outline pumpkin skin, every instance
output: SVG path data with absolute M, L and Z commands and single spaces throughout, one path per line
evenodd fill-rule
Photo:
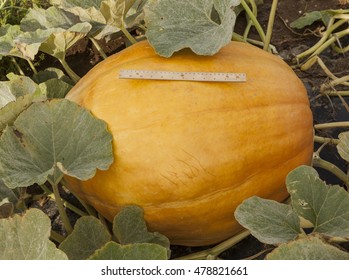
M 173 244 L 192 246 L 210 245 L 231 237 L 242 229 L 234 218 L 234 209 L 245 199 L 254 195 L 282 202 L 288 195 L 285 186 L 286 175 L 299 165 L 311 163 L 313 148 L 313 122 L 306 91 L 302 83 L 288 65 L 279 58 L 248 44 L 236 42 L 230 43 L 213 56 L 197 56 L 189 50 L 183 50 L 168 58 L 159 57 L 147 42 L 142 41 L 112 56 L 96 66 L 80 80 L 66 97 L 90 110 L 97 117 L 106 121 L 113 137 L 114 162 L 108 171 L 98 171 L 92 179 L 85 181 L 67 178 L 71 189 L 74 193 L 92 205 L 110 221 L 125 205 L 140 205 L 144 210 L 144 216 L 150 230 L 159 232 L 167 236 Z M 237 83 L 137 80 L 118 79 L 120 69 L 179 71 L 238 72 L 247 73 L 247 82 Z

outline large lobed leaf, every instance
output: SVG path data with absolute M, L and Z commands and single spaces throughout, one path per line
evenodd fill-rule
M 106 228 L 98 219 L 91 216 L 87 216 L 85 217 L 81 217 L 75 224 L 73 232 L 60 244 L 59 249 L 65 252 L 70 260 L 82 260 L 86 259 L 94 253 L 98 249 L 99 249 L 111 240 L 111 236 Z
M 35 209 L 31 209 L 22 216 L 16 215 L 12 218 L 6 219 L 0 219 L 0 259 L 5 260 L 54 260 L 67 259 L 67 256 L 61 251 L 56 248 L 55 244 L 50 241 L 49 239 L 51 228 L 50 220 L 42 211 Z
M 263 199 L 255 196 L 245 200 L 242 204 L 240 204 L 235 212 L 235 217 L 240 224 L 251 231 L 251 234 L 262 242 L 269 244 L 278 244 L 294 240 L 301 232 L 299 218 L 289 205 L 282 204 L 272 200 Z
M 233 8 L 239 4 L 240 0 L 180 0 L 176 1 L 168 0 L 149 0 L 145 8 L 145 19 L 147 27 L 146 35 L 150 43 L 159 55 L 169 57 L 175 52 L 185 48 L 190 48 L 196 53 L 202 55 L 212 55 L 219 51 L 219 49 L 231 41 L 231 39 L 236 18 Z
M 42 184 L 47 180 L 57 183 L 64 174 L 70 175 L 82 180 L 86 180 L 94 176 L 96 169 L 107 170 L 113 160 L 112 146 L 111 144 L 112 136 L 107 130 L 106 123 L 94 117 L 86 110 L 71 101 L 63 99 L 64 100 L 54 100 L 33 104 L 16 119 L 13 126 L 6 128 L 0 139 L 0 177 L 8 187 L 12 188 L 29 186 L 35 183 Z
M 316 237 L 310 236 L 309 237 L 303 238 L 281 245 L 266 256 L 266 259 L 271 260 L 349 260 L 349 253 L 341 250 L 329 244 L 324 242 L 320 239 Z
M 314 168 L 307 166 L 301 166 L 289 173 L 286 180 L 287 188 L 291 196 L 292 205 L 297 214 L 313 224 L 314 228 L 314 232 L 320 233 L 332 237 L 338 237 L 349 238 L 349 193 L 339 186 L 329 186 L 319 178 L 319 176 Z
M 70 259 L 78 260 L 87 259 L 136 259 L 166 259 L 169 255 L 169 248 L 170 244 L 167 238 L 161 234 L 148 232 L 143 216 L 143 212 L 141 208 L 136 206 L 128 206 L 123 208 L 119 214 L 115 217 L 113 225 L 113 233 L 120 243 L 111 242 L 111 236 L 107 228 L 96 218 L 89 216 L 80 218 L 75 225 L 73 231 L 61 244 L 59 248 L 65 252 Z
M 67 11 L 79 17 L 80 21 L 85 22 L 89 22 L 92 26 L 89 36 L 99 40 L 113 33 L 119 32 L 122 28 L 131 27 L 137 23 L 138 21 L 126 19 L 127 14 L 134 5 L 139 4 L 137 0 L 90 0 L 86 1 L 68 0 L 51 0 L 51 3 L 59 7 L 63 10 Z M 139 15 L 141 11 L 135 10 L 132 14 L 133 19 Z M 126 25 L 126 20 L 130 24 Z
M 167 260 L 167 250 L 162 246 L 155 244 L 144 243 L 142 244 L 137 244 L 121 245 L 115 242 L 109 242 L 100 249 L 95 252 L 89 259 L 94 260 Z
M 41 44 L 49 37 L 53 30 L 44 30 L 38 29 L 32 32 L 26 32 L 20 29 L 20 26 L 16 25 L 13 26 L 7 25 L 0 28 L 0 56 L 13 56 L 28 60 L 34 60 L 35 56 L 38 52 Z M 1 36 L 2 30 L 8 31 Z M 58 30 L 63 30 L 62 28 Z
M 122 208 L 120 212 L 115 216 L 113 226 L 113 232 L 116 237 L 121 244 L 143 243 L 152 243 L 161 245 L 169 250 L 170 246 L 170 243 L 167 237 L 157 232 L 153 233 L 148 231 L 146 223 L 144 219 L 144 213 L 142 208 L 137 206 L 128 206 L 123 208 Z

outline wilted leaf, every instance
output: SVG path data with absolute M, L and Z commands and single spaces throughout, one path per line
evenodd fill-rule
M 149 0 L 145 8 L 145 19 L 147 27 L 146 35 L 150 43 L 159 55 L 169 57 L 175 52 L 185 48 L 190 48 L 196 53 L 202 55 L 212 55 L 219 51 L 219 49 L 231 41 L 232 34 L 236 16 L 232 8 L 241 2 L 237 0 L 180 0 L 176 1 L 168 0 Z
M 87 110 L 68 100 L 64 99 L 33 104 L 16 119 L 14 126 L 6 128 L 0 139 L 0 177 L 8 187 L 13 188 L 31 185 L 35 183 L 42 184 L 49 179 L 56 184 L 64 174 L 72 176 L 82 180 L 86 180 L 94 176 L 96 169 L 106 170 L 113 161 L 111 142 L 112 138 L 104 121 L 94 118 Z
M 167 252 L 166 248 L 156 244 L 137 244 L 121 245 L 115 242 L 109 242 L 103 247 L 95 252 L 89 259 L 94 260 L 167 260 Z
M 54 244 L 49 239 L 51 228 L 51 220 L 41 211 L 36 209 L 32 209 L 27 211 L 24 216 L 15 215 L 13 218 L 5 219 L 0 219 L 0 259 L 5 260 L 53 260 L 68 259 L 62 251 L 58 250 Z
M 37 30 L 34 32 L 26 32 L 22 31 L 18 25 L 1 27 L 0 28 L 9 30 L 7 34 L 0 37 L 0 55 L 7 56 L 14 56 L 22 58 L 28 60 L 34 60 L 35 56 L 38 52 L 41 43 L 47 39 L 51 32 L 46 30 Z
M 4 26 L 0 26 L 0 59 L 2 55 L 3 56 L 14 56 L 22 58 L 26 58 L 19 49 L 16 45 L 16 38 L 22 34 L 23 34 L 23 31 L 21 31 L 19 26 L 17 25 L 6 25 Z M 34 54 L 27 56 L 33 58 Z
M 330 20 L 335 14 L 340 13 L 344 10 L 324 10 L 322 11 L 314 11 L 307 13 L 306 13 L 299 18 L 294 21 L 290 24 L 290 27 L 294 28 L 301 29 L 312 24 L 317 21 L 322 21 L 325 26 L 327 26 Z
M 135 206 L 126 206 L 115 216 L 113 224 L 113 231 L 120 244 L 145 243 L 153 243 L 158 244 L 168 249 L 170 245 L 168 238 L 161 234 L 156 232 L 152 233 L 148 231 L 146 223 L 143 217 L 143 211 L 141 207 Z
M 349 238 L 349 193 L 338 186 L 329 186 L 319 178 L 319 176 L 314 168 L 307 166 L 302 166 L 289 173 L 286 180 L 287 189 L 291 195 L 292 206 L 298 215 L 303 217 L 314 225 L 314 232 L 322 233 L 328 236 Z
M 324 242 L 318 238 L 309 236 L 310 237 L 303 238 L 281 245 L 266 256 L 266 259 L 271 260 L 349 260 L 349 253 L 348 253 L 337 248 Z
M 280 244 L 294 239 L 301 233 L 300 222 L 298 217 L 289 205 L 282 204 L 272 200 L 263 199 L 255 196 L 245 200 L 242 204 L 240 204 L 235 212 L 235 217 L 241 225 L 250 230 L 251 234 L 263 243 L 272 244 Z
M 326 25 L 327 25 L 330 18 L 331 18 L 331 14 L 329 14 L 324 11 L 323 12 L 319 11 L 311 11 L 313 12 L 306 13 L 299 18 L 294 21 L 290 24 L 290 27 L 300 29 L 305 28 L 303 27 L 308 26 L 319 20 L 323 20 L 321 21 Z
M 349 132 L 343 132 L 338 135 L 340 141 L 338 145 L 337 146 L 337 150 L 341 157 L 348 162 L 349 162 Z
M 87 259 L 91 255 L 98 249 L 99 249 L 109 241 L 112 239 L 108 231 L 102 223 L 98 219 L 91 216 L 87 216 L 85 217 L 81 217 L 75 224 L 73 232 L 60 244 L 59 249 L 65 252 L 70 260 L 82 260 Z

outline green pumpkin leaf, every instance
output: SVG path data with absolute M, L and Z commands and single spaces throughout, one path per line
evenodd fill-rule
M 143 209 L 137 206 L 128 206 L 123 208 L 122 208 L 120 212 L 115 216 L 113 224 L 113 232 L 120 244 L 145 243 L 152 243 L 161 245 L 169 250 L 170 244 L 168 238 L 161 234 L 156 232 L 154 233 L 148 231 L 146 223 L 143 216 Z
M 149 0 L 144 9 L 145 13 L 145 20 L 147 27 L 146 35 L 150 43 L 159 55 L 166 57 L 170 57 L 175 52 L 185 48 L 189 48 L 198 55 L 212 55 L 218 52 L 220 48 L 230 43 L 236 18 L 233 8 L 241 2 L 237 0 L 181 0 L 177 1 L 167 0 Z
M 37 50 L 30 54 L 24 55 L 23 54 L 16 45 L 17 43 L 17 37 L 23 34 L 23 31 L 21 30 L 19 25 L 3 25 L 5 26 L 0 26 L 0 59 L 2 55 L 3 56 L 13 56 L 22 58 L 27 59 L 27 58 L 34 59 L 34 57 L 37 52 Z M 37 48 L 38 50 L 38 45 Z
M 73 46 L 76 42 L 85 37 L 91 28 L 90 24 L 86 22 L 82 23 L 78 23 L 67 29 L 63 30 L 52 31 L 48 38 L 40 45 L 40 51 L 44 52 L 55 57 L 60 60 L 65 60 L 66 52 L 69 48 Z
M 309 13 L 306 13 L 299 18 L 294 21 L 290 24 L 290 27 L 298 29 L 301 29 L 305 27 L 306 26 L 308 26 L 319 20 L 322 20 L 327 26 L 328 21 L 331 16 L 330 15 L 328 19 L 328 14 L 323 12 L 317 11 L 313 11 Z
M 42 71 L 40 71 L 32 76 L 33 81 L 38 84 L 40 84 L 52 79 L 58 79 L 72 85 L 74 85 L 74 82 L 66 75 L 64 73 L 61 69 L 50 67 Z
M 349 260 L 349 253 L 341 250 L 329 244 L 324 242 L 320 239 L 316 237 L 308 236 L 308 237 L 289 242 L 289 243 L 281 245 L 266 256 L 266 259 L 271 260 Z
M 22 112 L 30 106 L 34 102 L 40 101 L 46 99 L 45 95 L 41 92 L 37 84 L 36 84 L 28 77 L 15 75 L 11 73 L 12 74 L 7 75 L 9 81 L 0 82 L 0 104 L 0 125 L 0 132 L 5 129 L 6 125 L 11 125 L 19 115 Z
M 35 183 L 43 184 L 47 179 L 57 184 L 64 174 L 72 176 L 82 180 L 86 180 L 94 176 L 96 169 L 107 170 L 113 160 L 112 147 L 111 143 L 112 137 L 108 131 L 105 122 L 94 117 L 86 110 L 67 99 L 42 102 L 33 104 L 18 117 L 14 123 L 13 127 L 7 127 L 0 138 L 0 177 L 8 187 L 12 188 L 29 186 Z
M 17 25 L 13 26 L 7 26 L 0 27 L 0 34 L 2 29 L 8 30 L 8 33 L 0 37 L 0 55 L 7 56 L 13 56 L 28 60 L 34 60 L 36 54 L 38 53 L 41 43 L 45 41 L 51 33 L 51 31 L 43 30 L 35 30 L 35 32 L 26 32 L 20 29 L 20 26 Z
M 67 259 L 66 255 L 63 252 L 56 248 L 55 244 L 49 240 L 51 228 L 51 221 L 43 212 L 37 209 L 30 209 L 22 216 L 16 214 L 13 218 L 5 219 L 0 219 L 0 259 L 5 260 L 63 260 Z
M 41 84 L 40 83 L 39 87 L 42 93 L 44 93 L 49 99 L 56 98 L 64 98 L 68 92 L 74 87 L 70 84 L 65 82 L 65 81 L 58 79 L 51 79 Z
M 4 204 L 5 203 L 13 203 L 13 204 L 17 203 L 18 199 L 18 197 L 14 190 L 13 190 L 9 188 L 0 180 L 0 206 Z
M 167 250 L 162 246 L 155 244 L 146 244 L 148 243 L 141 244 L 137 244 L 121 245 L 115 242 L 110 241 L 104 246 L 100 249 L 95 252 L 89 259 L 94 260 L 167 260 Z
M 345 10 L 325 10 L 321 11 L 314 11 L 307 13 L 305 13 L 300 17 L 294 21 L 290 24 L 290 27 L 298 29 L 301 29 L 312 24 L 317 21 L 322 21 L 325 26 L 328 26 L 328 24 L 331 18 L 332 17 L 336 14 L 343 13 L 345 13 Z
M 38 89 L 38 88 L 34 81 L 32 81 L 29 77 L 16 75 L 15 75 L 11 73 L 7 76 L 9 79 L 9 81 L 0 81 L 0 109 L 9 103 L 16 100 L 18 97 L 23 96 L 27 94 L 34 94 Z
M 12 215 L 15 209 L 14 205 L 18 202 L 18 197 L 15 192 L 15 190 L 9 189 L 0 179 L 0 219 L 5 218 L 7 218 Z
M 34 32 L 37 30 L 45 30 L 59 28 L 63 30 L 69 29 L 71 27 L 80 22 L 79 18 L 75 15 L 71 13 L 67 13 L 67 12 L 55 6 L 52 6 L 47 9 L 36 7 L 30 9 L 26 15 L 21 21 L 20 26 L 22 31 Z
M 329 186 L 319 178 L 319 176 L 314 168 L 307 166 L 301 166 L 289 173 L 286 180 L 287 188 L 291 196 L 292 205 L 297 214 L 313 224 L 314 228 L 313 231 L 332 237 L 338 237 L 349 238 L 349 193 L 339 186 Z
M 235 217 L 240 224 L 246 228 L 249 229 L 252 235 L 262 242 L 268 244 L 278 244 L 294 240 L 301 233 L 300 222 L 299 218 L 289 205 L 282 204 L 272 200 L 263 199 L 255 196 L 246 200 L 238 206 L 235 212 Z
M 135 20 L 136 16 L 142 13 L 138 10 L 134 10 L 132 14 L 132 21 L 125 17 L 134 5 L 139 4 L 137 0 L 90 0 L 86 1 L 70 0 L 51 0 L 51 3 L 57 5 L 62 9 L 78 16 L 82 22 L 89 22 L 92 26 L 92 28 L 88 35 L 98 40 L 114 33 L 118 32 L 123 28 L 130 28 L 137 24 L 141 19 Z M 130 23 L 127 26 L 126 22 Z
M 70 260 L 84 260 L 93 254 L 96 250 L 100 248 L 104 245 L 111 240 L 111 235 L 103 224 L 98 219 L 91 216 L 87 216 L 85 217 L 81 217 L 75 224 L 73 232 L 60 244 L 59 249 L 65 252 Z

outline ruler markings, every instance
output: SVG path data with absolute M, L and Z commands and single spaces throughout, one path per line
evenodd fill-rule
M 136 70 L 120 70 L 119 78 L 124 79 L 139 79 L 162 80 L 171 80 L 194 81 L 219 82 L 245 82 L 247 78 L 245 73 L 235 73 L 213 72 L 180 72 L 170 71 Z

